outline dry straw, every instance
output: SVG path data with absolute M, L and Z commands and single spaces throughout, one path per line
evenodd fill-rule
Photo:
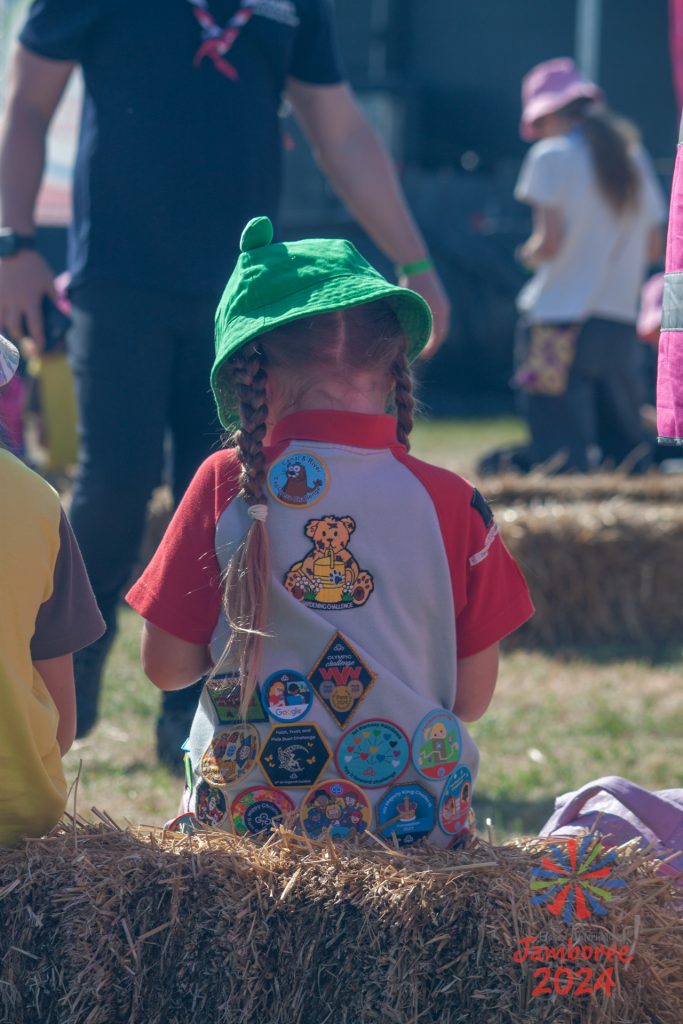
M 390 850 L 369 837 L 357 848 L 309 841 L 283 831 L 262 844 L 215 831 L 187 837 L 151 829 L 122 831 L 102 816 L 103 824 L 73 823 L 42 839 L 0 854 L 0 1020 L 20 1024 L 175 1024 L 204 1021 L 213 1024 L 518 1024 L 539 1021 L 679 1024 L 683 1018 L 683 928 L 671 901 L 671 885 L 631 848 L 624 851 L 614 872 L 627 883 L 609 903 L 607 916 L 568 926 L 530 901 L 530 876 L 547 844 L 537 839 L 494 847 L 477 840 L 468 851 Z M 553 948 L 568 944 L 632 947 L 633 962 L 614 966 L 616 988 L 611 995 L 531 997 L 538 963 L 516 963 L 513 958 L 519 940 L 529 936 Z

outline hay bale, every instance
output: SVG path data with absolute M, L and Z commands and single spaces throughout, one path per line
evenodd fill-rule
M 655 472 L 641 476 L 627 476 L 622 473 L 572 474 L 556 476 L 533 473 L 524 476 L 508 474 L 482 480 L 479 487 L 495 509 L 518 504 L 531 504 L 547 502 L 606 501 L 616 498 L 620 498 L 638 502 L 683 504 L 683 473 L 670 475 Z
M 282 831 L 263 844 L 215 831 L 188 836 L 147 829 L 131 831 L 79 823 L 0 855 L 0 961 L 0 1019 L 18 1024 L 176 1024 L 199 1021 L 216 1024 L 499 1024 L 541 1021 L 679 1024 L 683 1017 L 683 929 L 673 903 L 671 884 L 631 848 L 624 848 L 613 873 L 626 883 L 609 902 L 607 915 L 568 925 L 531 903 L 530 878 L 549 842 L 536 840 L 492 846 L 476 840 L 466 851 L 389 851 L 367 838 L 362 847 L 314 843 Z M 532 996 L 540 963 L 513 961 L 521 939 L 531 936 L 542 946 L 625 946 L 633 962 L 614 964 L 615 991 L 581 996 Z
M 569 503 L 549 498 L 540 504 L 514 505 L 497 513 L 504 539 L 526 575 L 538 613 L 516 636 L 514 642 L 552 646 L 582 644 L 619 643 L 651 649 L 679 641 L 683 633 L 683 603 L 680 599 L 680 582 L 683 565 L 683 502 L 650 504 L 619 498 L 600 502 L 580 501 Z

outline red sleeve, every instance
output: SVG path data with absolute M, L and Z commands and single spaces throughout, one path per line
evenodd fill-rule
M 154 556 L 141 577 L 126 595 L 126 601 L 145 619 L 179 639 L 196 644 L 209 644 L 221 609 L 220 570 L 215 551 L 216 524 L 221 514 L 237 494 L 240 468 L 234 450 L 224 450 L 213 455 L 202 464 L 189 486 Z
M 403 449 L 395 449 L 394 454 L 422 483 L 434 503 L 449 565 L 456 619 L 457 651 L 459 658 L 469 657 L 491 646 L 513 632 L 531 617 L 534 610 L 523 575 L 502 541 L 490 508 L 476 489 L 467 481 L 457 475 L 408 456 Z

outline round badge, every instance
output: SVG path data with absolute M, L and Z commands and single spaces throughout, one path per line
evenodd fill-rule
M 225 796 L 221 790 L 202 781 L 197 784 L 195 798 L 195 813 L 200 822 L 206 825 L 219 826 L 224 822 L 227 812 L 227 804 Z
M 244 723 L 240 725 L 225 729 L 215 734 L 209 746 L 202 757 L 200 765 L 200 774 L 205 781 L 211 784 L 221 786 L 232 784 L 246 777 L 253 769 L 259 749 L 259 735 L 255 725 Z
M 312 788 L 307 794 L 300 808 L 299 814 L 302 827 L 309 836 L 318 838 L 327 830 L 332 838 L 341 838 L 362 833 L 369 827 L 372 819 L 372 812 L 366 796 L 359 788 L 345 779 L 332 779 Z
M 312 689 L 307 679 L 300 673 L 293 670 L 284 670 L 272 674 L 266 680 L 261 689 L 263 701 L 270 716 L 277 721 L 294 722 L 304 717 L 310 709 L 313 699 Z
M 457 836 L 468 827 L 468 820 L 472 794 L 472 776 L 470 771 L 465 765 L 461 765 L 451 774 L 443 788 L 439 802 L 438 814 L 439 826 L 447 835 Z
M 354 706 L 354 699 L 348 686 L 341 685 L 335 687 L 332 691 L 330 698 L 330 702 L 334 710 L 338 712 L 347 712 Z
M 418 783 L 393 786 L 378 803 L 376 812 L 377 822 L 377 833 L 386 840 L 390 840 L 395 836 L 399 846 L 408 846 L 428 836 L 435 826 L 436 816 L 436 803 L 432 795 Z
M 412 742 L 412 757 L 414 766 L 418 773 L 427 779 L 442 780 L 449 776 L 456 766 L 462 749 L 460 730 L 458 719 L 452 712 L 442 709 L 437 709 L 425 716 L 416 729 Z
M 185 812 L 164 825 L 165 831 L 187 834 L 192 834 L 202 830 L 202 824 L 194 813 L 190 812 Z
M 253 835 L 264 832 L 270 832 L 274 824 L 278 824 L 292 817 L 295 811 L 295 804 L 285 793 L 268 787 L 253 787 L 238 795 L 232 803 L 231 812 L 236 832 L 241 835 L 248 834 Z
M 340 773 L 362 787 L 371 788 L 384 786 L 398 779 L 406 769 L 410 760 L 410 749 L 408 737 L 399 727 L 389 721 L 380 719 L 361 722 L 342 736 L 336 751 L 336 763 Z
M 267 481 L 268 491 L 277 502 L 287 507 L 309 507 L 320 501 L 328 489 L 330 477 L 325 462 L 315 454 L 305 451 L 290 452 L 272 464 L 268 472 Z

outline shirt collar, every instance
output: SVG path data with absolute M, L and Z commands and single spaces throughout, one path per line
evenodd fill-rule
M 395 417 L 387 414 L 369 414 L 326 409 L 324 410 L 305 410 L 288 415 L 273 428 L 270 443 L 274 444 L 291 440 L 311 440 L 369 449 L 381 449 L 399 446 L 396 433 L 397 423 Z

